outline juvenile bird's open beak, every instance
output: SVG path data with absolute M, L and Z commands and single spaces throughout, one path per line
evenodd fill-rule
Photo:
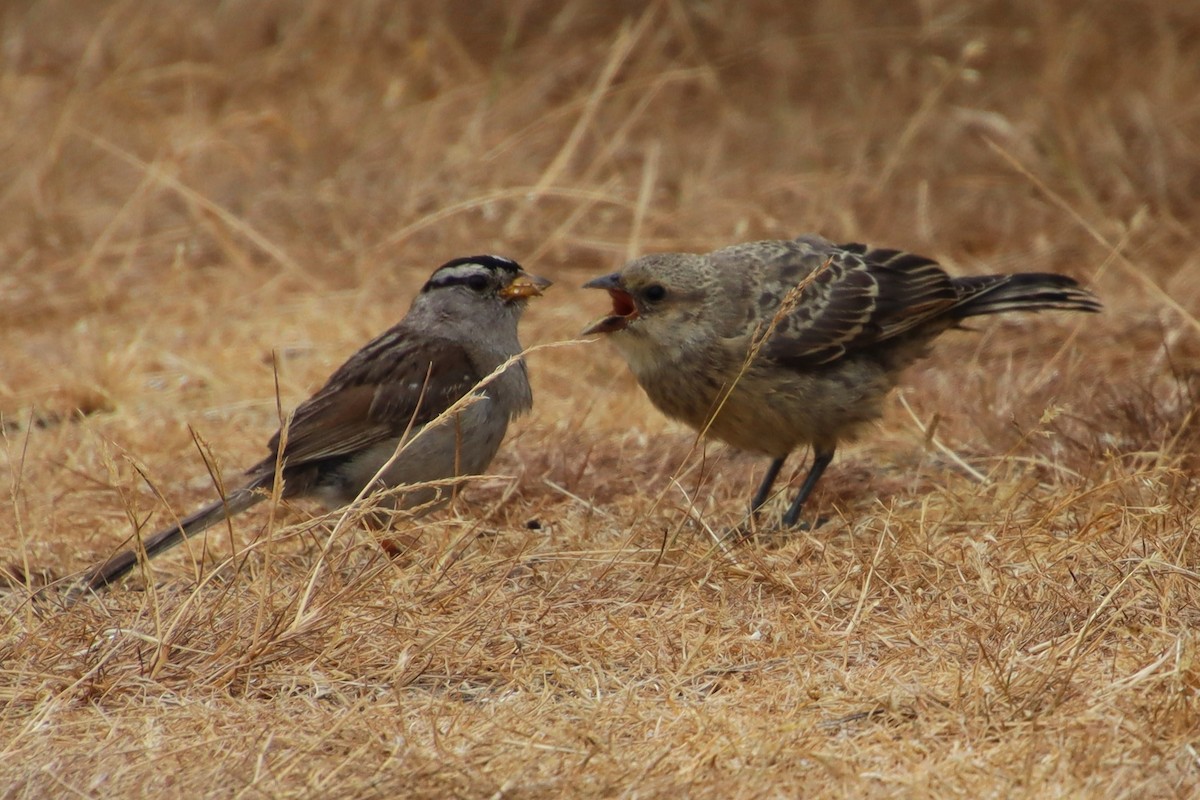
M 522 271 L 510 284 L 499 291 L 498 295 L 505 300 L 510 301 L 529 298 L 542 295 L 544 289 L 552 285 L 552 281 L 544 278 L 528 274 Z
M 584 284 L 583 288 L 605 289 L 612 299 L 613 307 L 610 314 L 594 322 L 585 329 L 581 335 L 587 335 L 597 333 L 612 333 L 627 328 L 630 322 L 638 318 L 638 311 L 631 294 L 622 287 L 620 273 L 613 273 L 592 280 Z

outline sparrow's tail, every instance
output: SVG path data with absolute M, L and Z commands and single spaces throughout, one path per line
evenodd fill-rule
M 1047 273 L 1017 273 L 1019 274 L 958 277 L 953 282 L 960 298 L 949 314 L 960 319 L 968 317 L 1017 311 L 1066 310 L 1097 313 L 1103 308 L 1098 298 L 1091 292 L 1079 286 L 1075 280 L 1063 275 Z
M 90 570 L 83 579 L 68 592 L 67 599 L 70 604 L 86 593 L 99 591 L 122 578 L 137 565 L 139 554 L 144 551 L 147 560 L 166 550 L 224 520 L 249 508 L 265 497 L 250 485 L 233 491 L 222 501 L 218 501 L 204 507 L 181 520 L 179 524 L 162 530 L 142 540 L 141 546 L 122 551 Z

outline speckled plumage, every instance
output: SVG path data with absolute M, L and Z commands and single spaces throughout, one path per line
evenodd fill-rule
M 477 392 L 482 397 L 425 431 L 426 427 L 506 361 L 522 351 L 516 327 L 527 300 L 550 283 L 527 274 L 515 262 L 493 255 L 450 260 L 431 275 L 402 321 L 364 346 L 332 374 L 324 386 L 294 410 L 284 438 L 279 431 L 268 441 L 268 455 L 246 472 L 245 482 L 226 496 L 143 540 L 142 547 L 148 558 L 261 501 L 273 487 L 279 461 L 284 498 L 312 497 L 332 508 L 352 502 L 393 455 L 402 441 L 411 442 L 377 481 L 378 488 L 393 488 L 483 473 L 497 452 L 511 418 L 529 410 L 533 401 L 524 361 L 518 361 Z M 113 584 L 137 564 L 137 550 L 125 550 L 92 569 L 71 596 Z M 439 499 L 438 489 L 422 486 L 385 498 L 391 507 L 414 508 Z
M 591 326 L 587 332 L 607 333 L 654 404 L 663 412 L 736 447 L 772 457 L 772 467 L 753 504 L 761 506 L 784 458 L 799 446 L 812 445 L 815 463 L 784 523 L 791 524 L 839 443 L 881 414 L 881 404 L 903 368 L 927 354 L 932 340 L 967 317 L 1016 310 L 1100 310 L 1097 299 L 1066 276 L 1038 273 L 952 278 L 931 259 L 895 250 L 874 249 L 858 244 L 836 245 L 820 237 L 808 236 L 789 241 L 763 241 L 736 245 L 704 254 L 669 253 L 649 255 L 628 263 L 621 271 L 586 284 L 608 290 L 614 299 L 614 313 Z

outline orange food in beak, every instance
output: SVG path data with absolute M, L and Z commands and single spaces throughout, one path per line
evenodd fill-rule
M 553 284 L 547 279 L 521 272 L 510 284 L 499 291 L 498 295 L 505 300 L 510 301 L 529 298 L 542 295 L 544 289 Z

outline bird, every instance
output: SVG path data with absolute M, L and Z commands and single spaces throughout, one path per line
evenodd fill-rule
M 770 457 L 769 467 L 751 502 L 752 517 L 765 505 L 787 457 L 800 446 L 811 446 L 813 463 L 781 521 L 785 529 L 796 526 L 805 504 L 840 445 L 882 414 L 883 401 L 905 367 L 926 356 L 938 335 L 972 317 L 1016 311 L 1062 310 L 1100 312 L 1099 298 L 1066 275 L 1036 272 L 952 277 L 932 259 L 901 250 L 877 248 L 858 243 L 836 244 L 816 234 L 791 239 L 740 243 L 706 253 L 658 253 L 635 259 L 616 272 L 588 281 L 583 287 L 608 291 L 613 309 L 584 330 L 582 335 L 603 334 L 618 351 L 653 404 L 666 415 L 742 450 Z
M 268 440 L 267 456 L 247 470 L 243 482 L 224 496 L 141 541 L 141 547 L 122 551 L 89 570 L 68 596 L 73 600 L 117 582 L 137 565 L 140 551 L 150 558 L 269 497 L 278 477 L 283 482 L 280 494 L 284 499 L 310 497 L 333 509 L 353 502 L 369 484 L 380 490 L 415 485 L 384 498 L 384 505 L 415 510 L 445 500 L 429 482 L 484 473 L 497 452 L 511 419 L 532 408 L 532 394 L 524 359 L 517 360 L 481 388 L 480 382 L 523 352 L 517 326 L 529 299 L 542 294 L 552 281 L 526 273 L 516 261 L 492 254 L 452 259 L 435 270 L 421 288 L 402 320 L 354 353 L 316 393 L 296 407 L 288 422 Z M 480 398 L 439 419 L 454 404 L 471 393 Z M 404 442 L 411 442 L 382 473 L 377 475 Z

